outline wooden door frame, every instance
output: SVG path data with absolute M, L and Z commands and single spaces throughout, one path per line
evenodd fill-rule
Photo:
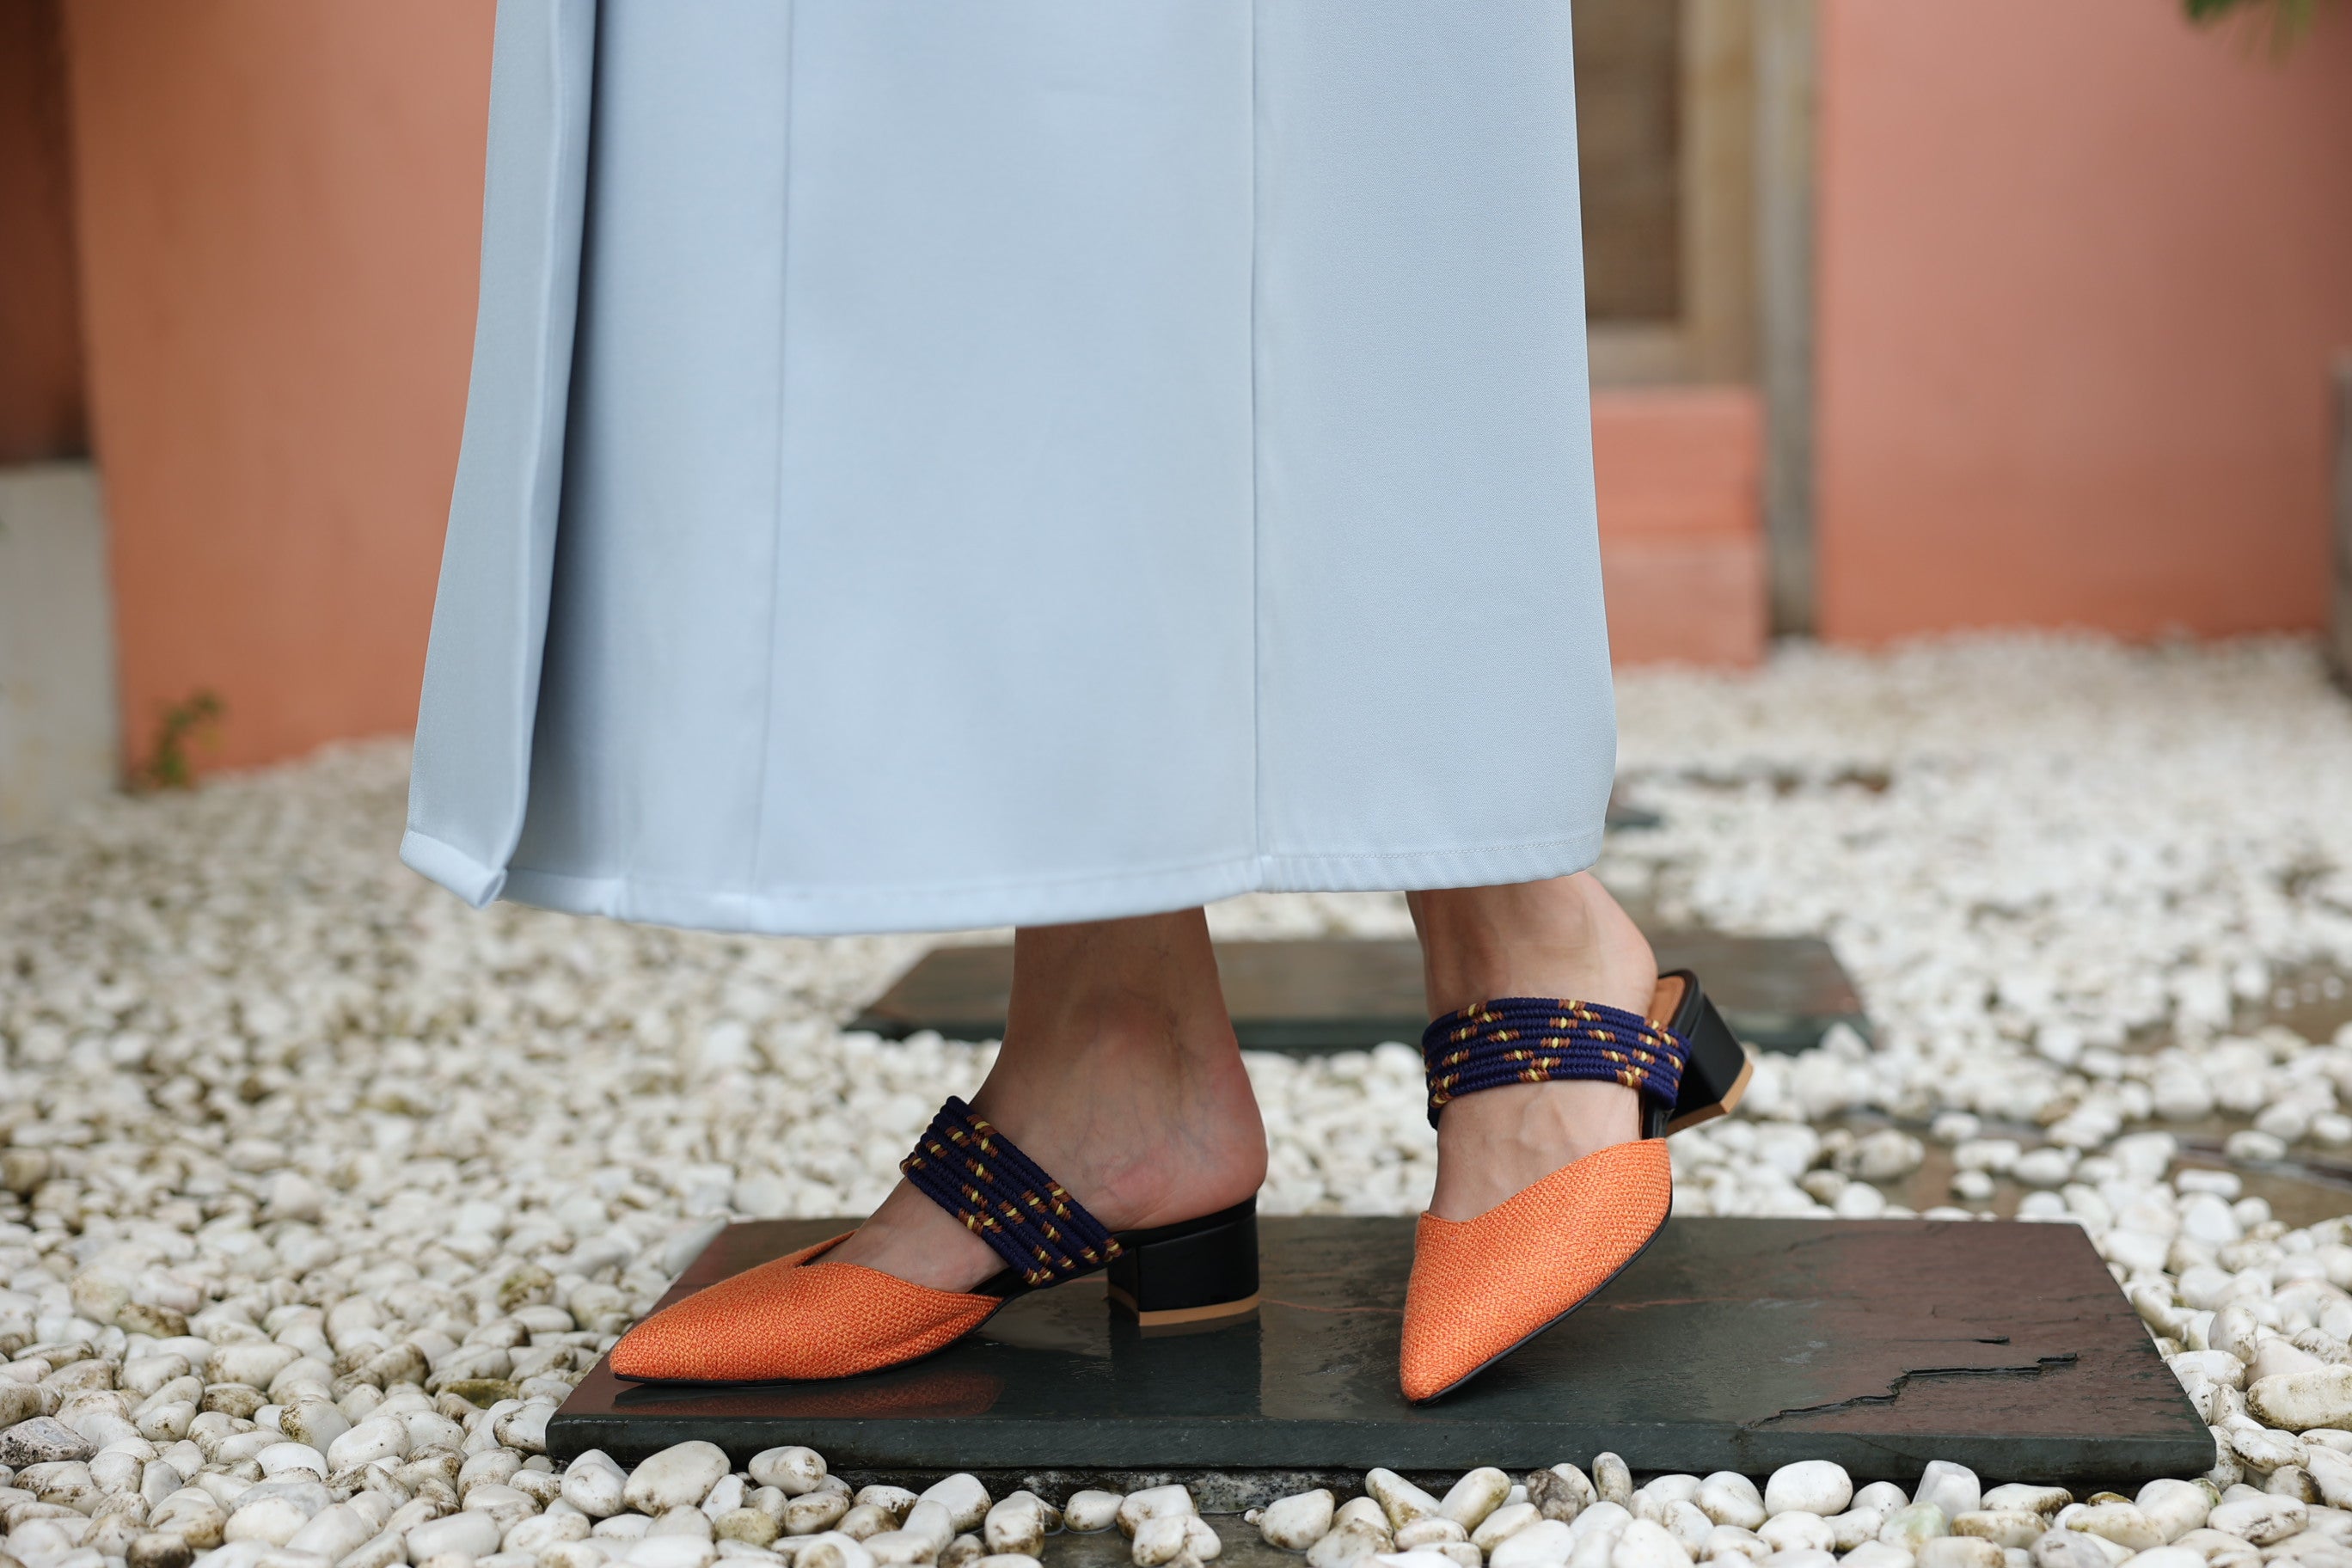
M 1766 458 L 1761 498 L 1768 552 L 1771 629 L 1778 635 L 1809 635 L 1814 630 L 1816 567 L 1813 525 L 1814 262 L 1817 0 L 1681 0 L 1680 153 L 1682 315 L 1671 322 L 1595 322 L 1589 331 L 1592 380 L 1602 386 L 1738 383 L 1757 385 L 1766 411 Z

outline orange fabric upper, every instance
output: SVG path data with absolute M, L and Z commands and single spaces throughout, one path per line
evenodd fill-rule
M 1603 1149 L 1563 1167 L 1471 1221 L 1451 1222 L 1425 1213 L 1420 1217 L 1403 1320 L 1400 1378 L 1405 1396 L 1416 1402 L 1434 1397 L 1590 1297 L 1643 1247 L 1664 1223 L 1671 1204 L 1672 1177 L 1665 1139 L 1643 1139 Z
M 653 1315 L 626 1333 L 611 1352 L 610 1367 L 616 1376 L 641 1381 L 742 1382 L 835 1378 L 877 1370 L 940 1350 L 980 1325 L 1003 1303 L 996 1297 L 935 1290 L 860 1265 L 811 1260 L 845 1238 L 845 1234 L 724 1279 Z

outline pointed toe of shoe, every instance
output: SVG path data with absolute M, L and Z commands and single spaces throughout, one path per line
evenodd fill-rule
M 1400 1383 L 1406 1399 L 1417 1403 L 1435 1398 L 1582 1303 L 1641 1252 L 1664 1224 L 1672 1202 L 1671 1169 L 1664 1139 L 1645 1139 L 1605 1148 L 1562 1168 L 1474 1219 L 1454 1223 L 1425 1214 L 1420 1219 L 1403 1320 Z
M 727 1279 L 655 1314 L 632 1329 L 614 1345 L 608 1361 L 614 1376 L 639 1382 L 722 1383 L 826 1379 L 877 1370 L 930 1354 L 980 1326 L 1002 1303 L 997 1298 L 931 1289 L 859 1265 L 808 1260 L 835 1243 L 830 1241 Z

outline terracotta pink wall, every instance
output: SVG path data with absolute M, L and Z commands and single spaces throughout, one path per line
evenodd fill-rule
M 1847 640 L 1995 624 L 2084 625 L 2137 635 L 2316 626 L 2324 615 L 2327 358 L 2352 344 L 2352 16 L 2336 16 L 2286 64 L 2180 22 L 2176 0 L 1824 0 L 1819 273 L 1818 534 L 1822 630 Z
M 407 730 L 412 723 L 470 354 L 492 0 L 330 4 L 316 0 L 68 0 L 66 15 L 93 423 L 110 511 L 125 739 L 135 758 L 149 742 L 161 705 L 209 688 L 227 701 L 220 763 L 244 763 L 298 753 L 331 738 Z

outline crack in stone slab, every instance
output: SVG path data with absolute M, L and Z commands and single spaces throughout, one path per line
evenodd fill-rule
M 2034 1366 L 1972 1367 L 1927 1367 L 1910 1369 L 1896 1375 L 1885 1394 L 1860 1394 L 1815 1405 L 1785 1408 L 1765 1418 L 1744 1424 L 1745 1430 L 1759 1430 L 1788 1419 L 1827 1415 L 1866 1406 L 1890 1406 L 1897 1403 L 1905 1388 L 1915 1379 L 1933 1377 L 2000 1377 L 2037 1378 L 2053 1366 L 2076 1362 L 2076 1353 L 2069 1352 L 2038 1357 Z M 2007 1343 L 2007 1339 L 1978 1342 Z

